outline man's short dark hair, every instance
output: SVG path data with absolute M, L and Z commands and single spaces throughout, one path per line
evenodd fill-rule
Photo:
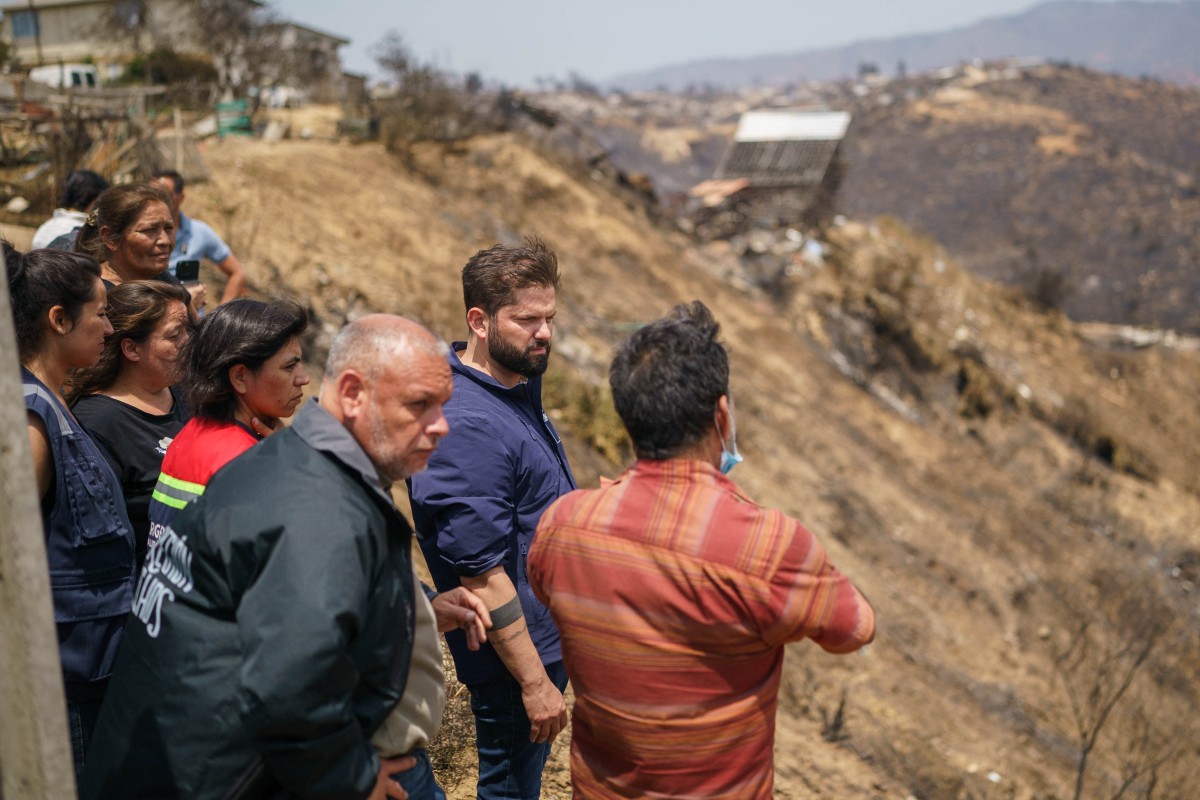
M 631 438 L 639 459 L 671 459 L 698 442 L 713 429 L 715 408 L 720 397 L 728 394 L 729 367 L 727 350 L 718 340 L 719 326 L 706 306 L 699 301 L 677 306 L 665 317 L 650 323 L 633 334 L 619 349 L 610 368 L 609 376 L 615 407 Z
M 152 179 L 167 178 L 171 180 L 174 188 L 174 193 L 178 194 L 184 192 L 185 182 L 183 177 L 178 171 L 167 169 L 164 169 L 153 172 Z
M 538 237 L 530 237 L 519 247 L 498 244 L 476 253 L 463 268 L 462 276 L 465 310 L 477 307 L 493 318 L 501 307 L 514 304 L 516 292 L 522 289 L 538 287 L 552 287 L 557 291 L 561 288 L 556 254 Z
M 69 173 L 65 180 L 58 200 L 57 207 L 82 211 L 86 210 L 100 194 L 109 187 L 108 181 L 102 176 L 92 170 L 77 170 Z

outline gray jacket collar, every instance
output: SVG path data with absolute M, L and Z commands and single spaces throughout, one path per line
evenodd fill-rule
M 298 412 L 290 428 L 312 448 L 329 455 L 360 475 L 366 484 L 377 489 L 392 504 L 392 499 L 389 493 L 391 482 L 384 479 L 357 441 L 344 426 L 319 404 L 317 398 L 311 398 Z

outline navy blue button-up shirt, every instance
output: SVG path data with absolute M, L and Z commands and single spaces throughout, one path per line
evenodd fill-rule
M 559 437 L 541 405 L 541 379 L 528 380 L 509 389 L 484 373 L 464 365 L 458 355 L 467 345 L 457 341 L 450 356 L 454 391 L 444 410 L 451 429 L 428 462 L 428 468 L 407 481 L 417 537 L 439 592 L 461 585 L 460 576 L 475 577 L 501 565 L 516 587 L 531 636 L 544 665 L 561 660 L 558 632 L 547 610 L 531 591 L 526 574 L 526 557 L 537 524 L 546 508 L 560 496 L 577 488 Z M 446 635 L 460 681 L 469 686 L 504 676 L 508 671 L 489 642 L 476 652 L 467 651 L 464 632 L 456 630 Z

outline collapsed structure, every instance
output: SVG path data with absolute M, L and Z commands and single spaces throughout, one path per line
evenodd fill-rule
M 742 114 L 732 141 L 713 179 L 700 183 L 690 191 L 688 215 L 701 239 L 722 238 L 753 228 L 815 227 L 832 214 L 832 201 L 843 172 L 839 159 L 840 148 L 851 121 L 850 113 L 828 111 L 756 110 Z

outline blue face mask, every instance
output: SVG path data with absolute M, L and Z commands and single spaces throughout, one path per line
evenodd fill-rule
M 730 410 L 729 414 L 730 426 L 730 442 L 731 448 L 727 449 L 724 438 L 721 439 L 722 448 L 720 465 L 719 468 L 722 474 L 728 474 L 733 468 L 744 460 L 742 455 L 738 451 L 736 440 L 736 424 L 733 416 L 732 407 L 732 402 L 730 402 Z

